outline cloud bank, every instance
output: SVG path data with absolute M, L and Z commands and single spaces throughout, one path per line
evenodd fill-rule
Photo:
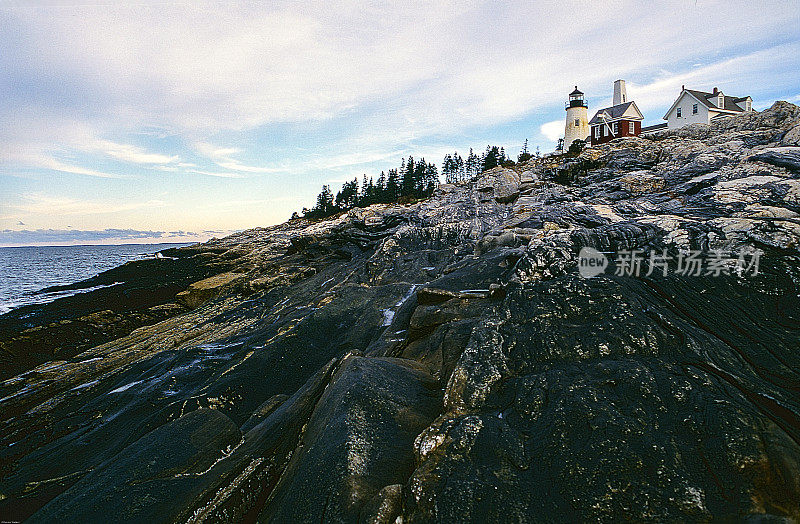
M 488 143 L 504 145 L 511 154 L 528 137 L 530 147 L 550 151 L 563 131 L 563 101 L 576 83 L 587 95 L 591 111 L 610 102 L 612 80 L 626 78 L 629 93 L 652 124 L 658 121 L 682 85 L 752 96 L 758 109 L 778 98 L 800 99 L 800 10 L 783 1 L 766 0 L 755 7 L 748 2 L 715 0 L 648 2 L 620 0 L 598 3 L 563 1 L 526 2 L 430 1 L 378 4 L 352 0 L 252 3 L 139 1 L 135 3 L 37 1 L 0 4 L 0 211 L 0 227 L 17 230 L 19 221 L 38 227 L 64 229 L 75 212 L 21 211 L 25 195 L 36 193 L 48 198 L 115 202 L 115 213 L 87 213 L 81 229 L 231 229 L 276 223 L 312 200 L 322 182 L 378 174 L 411 153 L 438 162 L 446 151 L 482 150 Z M 252 201 L 234 214 L 203 214 L 220 201 Z M 128 209 L 123 203 L 168 202 L 172 213 Z M 253 203 L 277 198 L 287 200 L 277 206 Z
M 0 230 L 0 247 L 19 246 L 35 246 L 58 245 L 93 244 L 153 243 L 188 242 L 199 242 L 204 241 L 214 236 L 225 236 L 233 231 L 204 231 L 200 232 L 180 231 L 158 231 L 108 228 L 103 230 L 58 230 L 54 229 L 22 230 Z

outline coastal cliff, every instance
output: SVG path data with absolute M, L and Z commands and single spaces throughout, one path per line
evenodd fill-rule
M 800 111 L 796 105 L 778 101 L 769 110 L 650 136 L 615 140 L 572 156 L 533 159 L 510 169 L 496 168 L 463 185 L 441 185 L 432 197 L 409 205 L 374 205 L 320 221 L 299 219 L 164 253 L 165 258 L 131 263 L 80 285 L 121 284 L 0 316 L 3 380 L 0 387 L 0 514 L 6 520 L 184 522 L 393 522 L 635 520 L 800 519 Z M 591 278 L 581 277 L 581 249 L 604 255 L 609 268 Z M 684 253 L 697 253 L 707 265 L 686 272 Z

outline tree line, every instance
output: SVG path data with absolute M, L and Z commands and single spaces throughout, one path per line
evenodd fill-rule
M 302 213 L 303 218 L 324 218 L 355 207 L 363 207 L 380 203 L 408 202 L 430 196 L 439 184 L 439 172 L 435 164 L 426 162 L 424 158 L 416 160 L 410 155 L 408 159 L 403 158 L 399 168 L 382 171 L 376 181 L 365 174 L 360 185 L 357 177 L 344 183 L 339 191 L 334 195 L 330 185 L 323 185 L 313 208 L 303 208 Z M 478 156 L 471 148 L 465 161 L 457 152 L 445 155 L 441 171 L 447 184 L 460 183 L 474 178 L 484 171 L 500 166 L 507 167 L 515 165 L 514 160 L 507 156 L 503 147 L 489 145 L 483 154 Z M 527 138 L 516 162 L 524 162 L 534 157 L 528 152 Z M 291 218 L 297 218 L 301 215 L 295 212 Z M 535 155 L 539 157 L 538 147 Z

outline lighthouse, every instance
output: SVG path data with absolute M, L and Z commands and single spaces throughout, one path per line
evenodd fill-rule
M 569 95 L 569 100 L 566 104 L 566 119 L 564 145 L 563 144 L 564 152 L 568 150 L 573 141 L 578 140 L 586 140 L 590 135 L 590 130 L 588 122 L 587 108 L 587 104 L 584 98 L 584 94 L 575 86 L 575 90 Z

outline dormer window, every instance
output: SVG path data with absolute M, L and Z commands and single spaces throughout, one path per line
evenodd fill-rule
M 745 111 L 751 111 L 752 107 L 751 106 L 751 100 L 747 99 L 745 105 Z
M 717 106 L 720 108 L 724 108 L 724 95 L 720 92 L 719 96 L 718 94 L 718 99 Z

